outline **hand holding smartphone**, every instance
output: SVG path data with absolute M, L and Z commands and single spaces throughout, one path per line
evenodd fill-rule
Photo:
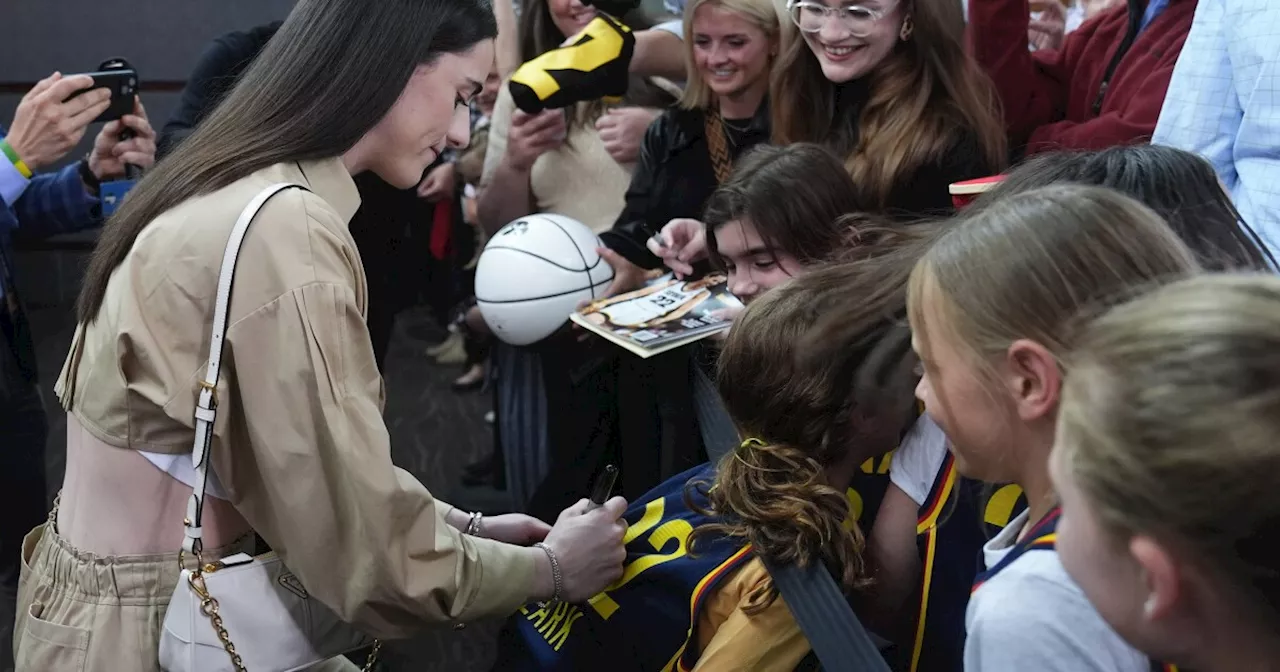
M 89 91 L 106 87 L 110 92 L 110 105 L 93 123 L 114 121 L 134 112 L 135 98 L 138 92 L 139 82 L 137 71 L 123 57 L 104 61 L 95 72 L 81 73 L 93 79 L 93 85 L 71 95 L 67 100 L 71 100 Z

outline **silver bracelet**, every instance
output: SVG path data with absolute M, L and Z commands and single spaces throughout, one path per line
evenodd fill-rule
M 546 553 L 552 570 L 553 586 L 553 595 L 549 601 L 539 602 L 539 607 L 546 608 L 561 601 L 563 596 L 563 578 L 560 566 L 557 558 L 555 554 L 549 546 L 542 542 L 538 542 L 532 545 L 542 550 Z
M 463 533 L 472 536 L 480 536 L 483 515 L 479 512 L 472 512 L 469 521 Z

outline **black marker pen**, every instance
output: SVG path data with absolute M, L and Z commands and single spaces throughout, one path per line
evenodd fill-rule
M 615 485 L 619 470 L 616 466 L 609 464 L 597 478 L 590 496 L 591 509 L 599 508 L 607 501 Z

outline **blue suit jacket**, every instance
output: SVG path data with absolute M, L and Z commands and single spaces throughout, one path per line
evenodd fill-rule
M 34 175 L 25 190 L 15 203 L 4 203 L 0 198 L 0 244 L 7 248 L 13 236 L 19 235 L 25 238 L 42 238 L 92 228 L 100 224 L 99 198 L 86 192 L 79 177 L 77 164 L 72 164 L 58 171 Z M 0 139 L 8 132 L 0 126 Z
M 15 373 L 32 384 L 36 381 L 37 375 L 34 343 L 24 314 L 17 296 L 15 271 L 12 262 L 11 240 L 16 236 L 30 239 L 47 237 L 96 227 L 100 221 L 99 199 L 86 191 L 78 173 L 78 166 L 73 164 L 58 171 L 33 176 L 23 192 L 11 205 L 0 198 L 0 314 L 0 347 L 11 351 L 13 358 L 9 359 L 9 352 L 0 352 L 0 357 L 4 357 L 0 386 L 10 385 Z M 0 126 L 0 139 L 6 135 L 5 129 Z M 16 364 L 16 371 L 7 366 L 11 362 Z M 15 296 L 4 296 L 11 291 Z

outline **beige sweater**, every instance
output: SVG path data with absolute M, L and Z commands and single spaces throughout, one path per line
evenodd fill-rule
M 543 154 L 534 162 L 531 173 L 531 192 L 535 202 L 532 211 L 561 214 L 581 222 L 597 233 L 610 229 L 623 208 L 625 193 L 631 179 L 631 166 L 621 166 L 608 154 L 593 125 L 572 130 L 567 145 Z M 515 105 L 505 85 L 499 94 L 493 114 L 481 183 L 487 185 L 504 158 L 507 146 L 508 132 Z

